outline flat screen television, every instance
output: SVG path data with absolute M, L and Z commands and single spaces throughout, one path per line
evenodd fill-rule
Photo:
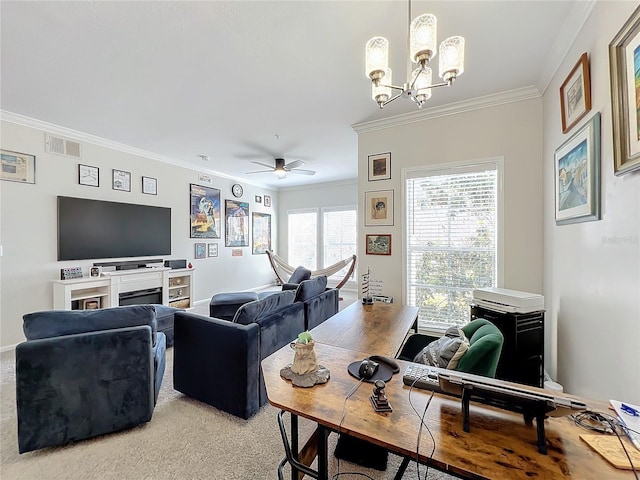
M 171 208 L 60 196 L 58 196 L 57 206 L 58 244 L 58 261 L 150 256 L 171 254 Z

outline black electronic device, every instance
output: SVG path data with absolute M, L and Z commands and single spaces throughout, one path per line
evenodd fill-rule
M 59 196 L 57 200 L 57 225 L 58 261 L 112 258 L 142 257 L 171 254 L 171 208 Z
M 376 362 L 369 359 L 365 359 L 360 364 L 358 372 L 360 377 L 366 379 L 371 379 L 379 367 L 379 363 Z
M 373 355 L 367 358 L 370 358 L 368 359 L 379 363 L 384 363 L 389 367 L 391 368 L 393 374 L 394 373 L 398 373 L 400 369 L 399 365 L 394 359 L 380 355 Z
M 381 412 L 391 412 L 392 408 L 386 396 L 385 389 L 386 385 L 383 380 L 376 380 L 374 383 L 374 387 L 372 395 L 370 396 L 370 400 L 375 411 L 380 413 Z
M 348 372 L 354 377 L 359 380 L 363 380 L 370 383 L 374 383 L 377 380 L 389 381 L 392 378 L 393 374 L 399 371 L 399 366 L 397 362 L 390 358 L 378 355 L 373 355 L 360 361 L 355 361 L 348 365 Z M 365 375 L 370 373 L 370 369 L 374 369 L 372 376 L 368 377 Z M 372 364 L 377 364 L 377 367 L 373 367 Z M 361 369 L 363 370 L 361 374 Z
M 176 259 L 174 260 L 165 260 L 164 262 L 164 266 L 173 269 L 183 269 L 187 267 L 187 264 L 186 259 Z

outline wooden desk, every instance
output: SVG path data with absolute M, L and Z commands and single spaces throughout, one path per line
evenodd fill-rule
M 460 399 L 435 393 L 425 416 L 425 421 L 435 440 L 435 450 L 431 459 L 432 440 L 424 428 L 421 434 L 419 456 L 420 462 L 462 478 L 510 480 L 538 478 L 547 480 L 562 479 L 599 480 L 632 479 L 630 471 L 616 470 L 578 438 L 585 431 L 575 425 L 569 417 L 550 418 L 545 421 L 548 455 L 538 454 L 536 426 L 524 424 L 522 415 L 471 402 L 470 433 L 463 432 Z M 270 404 L 296 415 L 318 423 L 319 479 L 327 479 L 327 436 L 330 431 L 341 431 L 384 447 L 394 453 L 415 458 L 420 421 L 413 408 L 422 414 L 431 392 L 411 389 L 403 384 L 402 373 L 408 364 L 400 360 L 401 372 L 387 382 L 386 393 L 394 412 L 380 414 L 373 411 L 369 399 L 373 389 L 370 383 L 362 383 L 357 391 L 347 400 L 344 420 L 340 426 L 345 396 L 358 381 L 347 373 L 347 365 L 366 356 L 367 352 L 351 350 L 316 342 L 316 355 L 319 363 L 327 367 L 332 375 L 328 383 L 310 388 L 298 388 L 280 377 L 280 369 L 292 361 L 292 353 L 288 345 L 261 362 Z M 593 408 L 602 410 L 607 405 L 593 404 Z
M 406 335 L 412 327 L 416 327 L 418 311 L 417 307 L 376 302 L 372 305 L 363 305 L 359 300 L 311 330 L 311 334 L 315 342 L 366 352 L 370 355 L 376 354 L 395 357 L 402 347 Z

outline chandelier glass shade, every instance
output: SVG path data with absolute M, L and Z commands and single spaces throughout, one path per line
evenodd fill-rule
M 370 39 L 365 45 L 365 60 L 366 76 L 372 81 L 372 98 L 381 108 L 401 96 L 412 99 L 420 109 L 432 94 L 431 89 L 436 87 L 452 85 L 456 78 L 464 72 L 464 55 L 465 39 L 459 35 L 450 37 L 440 43 L 439 73 L 442 83 L 432 84 L 432 71 L 427 65 L 438 54 L 437 43 L 437 18 L 431 14 L 424 14 L 417 17 L 410 23 L 408 32 L 409 64 L 413 63 L 417 64 L 417 68 L 413 68 L 406 82 L 402 87 L 393 85 L 392 80 L 392 72 L 388 65 L 389 49 L 389 43 L 387 39 L 377 36 Z M 409 0 L 409 19 L 411 16 L 411 4 Z M 399 91 L 393 96 L 393 90 Z

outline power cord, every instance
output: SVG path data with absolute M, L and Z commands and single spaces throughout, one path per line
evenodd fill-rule
M 358 389 L 364 381 L 364 376 L 359 381 L 347 394 L 344 400 L 342 414 L 338 429 L 338 433 L 340 436 L 343 423 L 346 416 L 346 407 L 347 401 Z M 354 475 L 363 477 L 372 480 L 376 480 L 366 474 L 358 472 L 340 472 L 340 459 L 341 458 L 337 457 L 337 473 L 332 476 L 332 480 L 334 480 L 344 475 Z
M 408 397 L 409 404 L 420 419 L 420 425 L 417 437 L 416 448 L 416 471 L 418 480 L 420 480 L 419 464 L 420 466 L 419 457 L 419 453 L 420 439 L 423 426 L 425 427 L 431 438 L 433 445 L 429 458 L 431 462 L 436 448 L 435 440 L 431 431 L 424 421 L 427 410 L 434 396 L 434 391 L 432 390 L 429 398 L 426 404 L 422 415 L 418 412 L 411 399 L 411 394 L 414 388 L 415 383 L 420 379 L 426 378 L 424 375 L 415 379 L 410 386 Z M 426 464 L 425 480 L 427 479 L 429 466 L 430 462 Z
M 631 467 L 633 473 L 636 480 L 639 480 L 638 471 L 634 465 L 628 450 L 622 439 L 622 434 L 629 436 L 629 432 L 638 433 L 634 430 L 627 427 L 620 420 L 609 414 L 595 411 L 585 411 L 571 416 L 575 424 L 587 430 L 594 431 L 602 434 L 615 435 L 620 443 Z

